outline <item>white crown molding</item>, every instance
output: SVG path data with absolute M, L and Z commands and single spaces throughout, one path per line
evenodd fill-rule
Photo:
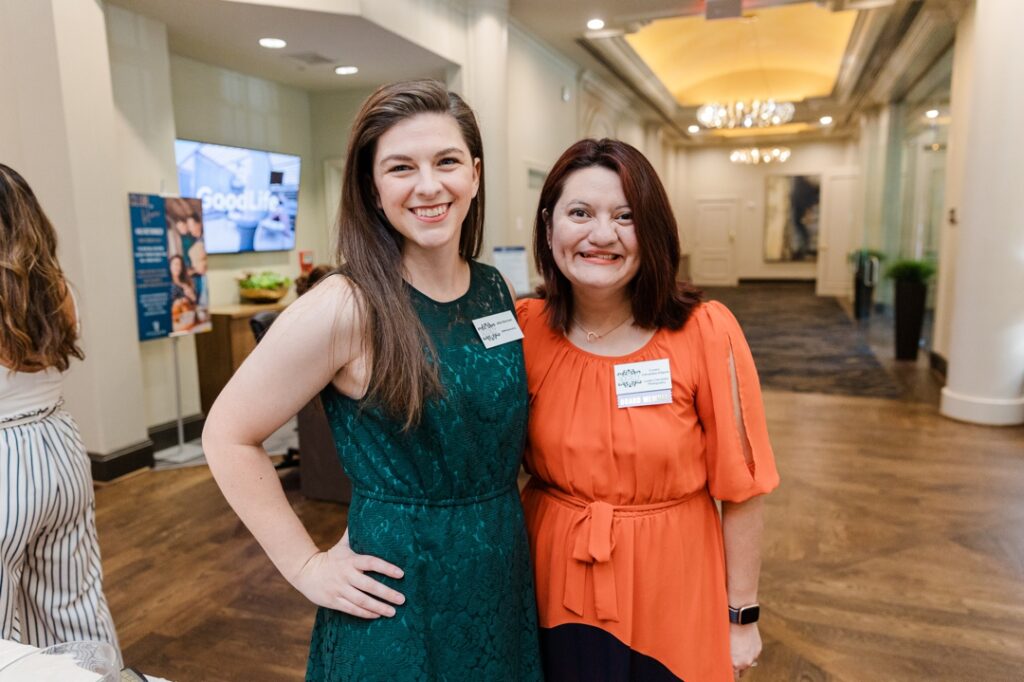
M 868 100 L 877 103 L 884 103 L 899 100 L 913 85 L 926 69 L 947 49 L 954 39 L 956 27 L 950 20 L 946 7 L 925 6 L 917 16 L 899 44 L 877 77 L 873 86 L 868 93 Z
M 509 31 L 538 51 L 567 71 L 571 71 L 578 76 L 583 67 L 564 54 L 558 51 L 535 35 L 521 23 L 512 17 L 509 17 L 508 22 Z
M 613 15 L 611 23 L 618 25 L 622 25 L 634 23 L 642 24 L 661 19 L 691 16 L 705 16 L 706 0 L 681 0 L 671 4 L 671 6 L 649 11 L 631 12 Z M 808 0 L 743 0 L 743 10 L 746 11 L 776 7 L 791 4 L 801 4 Z M 643 4 L 634 2 L 630 3 L 620 3 L 625 5 Z M 884 2 L 893 2 L 896 0 L 880 0 Z
M 680 106 L 674 97 L 665 87 L 661 81 L 632 48 L 622 36 L 612 36 L 604 38 L 584 38 L 585 43 L 612 67 L 620 77 L 639 92 L 669 120 L 676 120 L 680 112 Z
M 841 105 L 849 104 L 857 84 L 873 52 L 876 48 L 879 38 L 892 12 L 890 6 L 865 12 L 858 16 L 845 51 L 843 61 L 832 92 L 832 98 Z
M 467 12 L 482 11 L 497 12 L 507 15 L 510 8 L 509 0 L 441 0 L 452 5 L 456 2 L 464 7 Z
M 858 11 L 871 10 L 893 6 L 897 0 L 818 0 L 818 4 L 834 12 L 851 10 Z
M 632 104 L 632 100 L 618 91 L 616 87 L 592 71 L 584 70 L 579 77 L 579 86 L 581 94 L 591 96 L 616 113 L 620 113 L 630 108 Z
M 949 87 L 951 79 L 953 64 L 954 49 L 951 45 L 907 92 L 904 97 L 905 101 L 911 104 L 920 103 L 934 96 L 936 92 Z

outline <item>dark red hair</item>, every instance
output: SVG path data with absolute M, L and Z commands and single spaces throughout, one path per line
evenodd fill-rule
M 627 143 L 606 138 L 580 140 L 567 149 L 557 161 L 545 180 L 535 218 L 534 257 L 538 271 L 545 280 L 540 292 L 546 300 L 549 323 L 553 329 L 568 332 L 573 320 L 572 285 L 557 266 L 547 238 L 548 222 L 570 176 L 577 171 L 591 167 L 607 168 L 617 174 L 633 216 L 639 252 L 639 270 L 629 285 L 635 325 L 645 328 L 680 329 L 701 299 L 702 293 L 691 285 L 676 280 L 680 259 L 680 246 L 676 222 L 668 198 L 655 170 L 642 153 Z

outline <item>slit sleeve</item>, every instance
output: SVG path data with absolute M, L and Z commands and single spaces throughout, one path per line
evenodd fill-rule
M 703 357 L 697 362 L 701 365 L 696 395 L 697 412 L 705 434 L 705 455 L 709 492 L 717 499 L 733 502 L 741 502 L 774 489 L 780 483 L 769 438 L 758 376 L 749 347 L 738 323 L 729 310 L 719 302 L 704 303 L 694 314 L 699 328 Z
M 521 329 L 525 329 L 530 318 L 530 301 L 533 299 L 520 299 L 515 302 L 515 309 L 517 317 L 517 321 Z

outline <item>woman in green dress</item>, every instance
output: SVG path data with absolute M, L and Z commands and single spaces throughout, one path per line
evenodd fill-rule
M 370 96 L 357 116 L 350 139 L 339 215 L 338 256 L 342 266 L 287 308 L 222 392 L 207 419 L 203 442 L 212 471 L 225 496 L 285 578 L 319 608 L 312 637 L 306 680 L 536 680 L 541 678 L 529 550 L 515 481 L 524 441 L 527 401 L 518 326 L 502 334 L 501 320 L 513 320 L 513 297 L 497 270 L 474 261 L 481 246 L 484 209 L 482 145 L 475 118 L 465 103 L 436 80 L 387 85 Z M 347 529 L 335 547 L 319 550 L 290 507 L 261 442 L 319 392 L 345 469 L 354 484 Z

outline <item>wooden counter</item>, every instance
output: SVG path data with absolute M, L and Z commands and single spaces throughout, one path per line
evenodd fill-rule
M 237 304 L 211 308 L 212 331 L 197 335 L 195 339 L 196 346 L 202 411 L 207 414 L 217 396 L 245 358 L 255 348 L 255 339 L 249 324 L 251 317 L 260 312 L 284 310 L 285 304 L 279 303 L 265 304 Z

